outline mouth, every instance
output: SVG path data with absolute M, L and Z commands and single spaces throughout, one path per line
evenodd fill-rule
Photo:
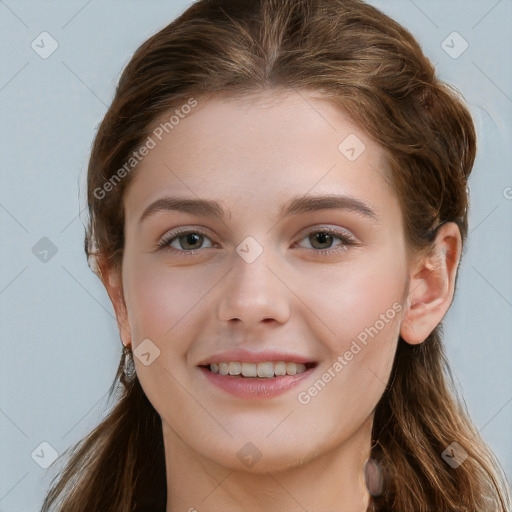
M 251 362 L 237 361 L 228 361 L 224 362 L 214 363 L 199 366 L 214 374 L 239 378 L 250 379 L 270 379 L 279 377 L 299 375 L 316 366 L 316 362 L 299 363 L 283 361 L 268 361 L 255 363 Z
M 237 361 L 220 361 L 197 365 L 206 381 L 212 385 L 214 389 L 218 389 L 227 394 L 240 399 L 269 399 L 285 393 L 304 381 L 313 374 L 314 370 L 318 363 L 314 362 L 297 362 L 280 360 L 276 361 L 268 360 L 259 362 Z

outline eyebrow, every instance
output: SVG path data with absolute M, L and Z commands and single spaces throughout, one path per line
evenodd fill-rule
M 378 220 L 377 214 L 369 205 L 358 199 L 350 196 L 342 195 L 321 195 L 317 196 L 300 196 L 293 198 L 280 208 L 279 215 L 283 217 L 321 210 L 328 209 L 339 209 L 351 211 L 357 213 L 374 221 Z M 231 216 L 231 211 L 223 206 L 220 202 L 213 200 L 201 199 L 183 198 L 167 196 L 159 199 L 150 204 L 144 211 L 139 220 L 140 223 L 150 216 L 162 211 L 176 211 L 198 215 L 202 215 L 212 217 L 224 221 Z
M 340 209 L 354 212 L 373 220 L 377 220 L 378 218 L 376 213 L 369 205 L 358 199 L 347 195 L 336 195 L 305 196 L 300 196 L 292 199 L 280 209 L 280 216 L 288 216 L 325 209 Z

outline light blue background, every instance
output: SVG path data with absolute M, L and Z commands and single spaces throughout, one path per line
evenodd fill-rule
M 106 397 L 117 367 L 121 346 L 108 295 L 88 267 L 83 250 L 84 229 L 79 216 L 79 188 L 96 128 L 111 101 L 118 76 L 137 47 L 189 5 L 189 1 L 28 1 L 0 0 L 0 105 L 1 111 L 0 164 L 1 174 L 0 203 L 1 257 L 0 292 L 1 329 L 0 460 L 0 512 L 38 511 L 53 472 L 41 469 L 30 456 L 34 449 L 45 440 L 60 453 L 91 431 L 107 411 Z M 512 473 L 512 219 L 512 188 L 512 127 L 512 0 L 373 1 L 377 5 L 412 31 L 436 65 L 442 78 L 453 84 L 465 95 L 474 116 L 479 136 L 479 153 L 471 180 L 470 236 L 461 266 L 456 299 L 445 320 L 445 336 L 448 355 L 474 421 L 499 458 L 510 480 Z M 33 40 L 44 30 L 59 42 L 58 50 L 45 60 L 30 47 Z M 457 59 L 450 58 L 440 43 L 455 30 L 469 43 L 469 48 Z M 42 237 L 48 237 L 59 250 L 47 263 L 40 262 L 31 249 Z

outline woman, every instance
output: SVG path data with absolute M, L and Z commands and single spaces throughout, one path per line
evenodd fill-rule
M 441 322 L 453 299 L 458 267 L 467 231 L 467 182 L 475 156 L 475 134 L 471 117 L 459 97 L 436 78 L 434 69 L 410 33 L 379 11 L 357 0 L 199 1 L 140 47 L 122 73 L 114 99 L 100 127 L 91 154 L 88 177 L 89 226 L 84 248 L 112 300 L 124 349 L 115 384 L 119 381 L 120 401 L 101 424 L 77 446 L 68 465 L 46 498 L 42 511 L 264 511 L 508 511 L 509 494 L 494 457 L 455 398 L 441 343 Z

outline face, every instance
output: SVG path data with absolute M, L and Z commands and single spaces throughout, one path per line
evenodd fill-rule
M 400 204 L 389 182 L 384 151 L 332 105 L 318 95 L 273 92 L 241 100 L 215 98 L 202 102 L 162 138 L 141 162 L 125 195 L 125 247 L 121 276 L 126 308 L 126 328 L 135 354 L 136 372 L 144 390 L 162 419 L 166 442 L 225 466 L 257 472 L 289 467 L 344 448 L 362 429 L 368 437 L 374 409 L 388 381 L 397 344 L 407 282 L 407 256 Z

